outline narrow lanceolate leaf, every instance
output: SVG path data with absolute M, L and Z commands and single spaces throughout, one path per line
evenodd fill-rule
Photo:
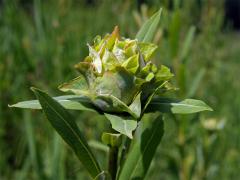
M 202 101 L 194 99 L 186 99 L 182 101 L 172 100 L 174 99 L 162 98 L 156 98 L 150 103 L 146 111 L 147 112 L 153 112 L 158 111 L 166 113 L 181 114 L 189 114 L 204 111 L 213 111 L 212 108 Z
M 73 150 L 81 162 L 85 167 L 93 178 L 97 176 L 97 175 L 102 172 L 96 160 L 87 143 L 85 139 L 81 133 L 75 122 L 65 108 L 52 98 L 45 93 L 40 90 L 33 88 L 33 90 L 40 103 L 45 114 L 47 118 L 53 127 L 61 136 L 65 141 Z
M 158 12 L 153 15 L 150 19 L 146 21 L 138 32 L 136 36 L 136 40 L 137 38 L 139 41 L 146 42 L 151 42 L 154 36 L 157 29 L 158 24 L 160 20 L 162 9 L 162 7 Z
M 194 37 L 196 29 L 193 25 L 189 30 L 186 37 L 184 42 L 183 45 L 182 51 L 180 53 L 180 60 L 182 61 L 186 58 L 189 53 Z
M 120 133 L 125 135 L 132 139 L 132 132 L 136 129 L 137 125 L 137 121 L 132 118 L 133 117 L 123 117 L 115 115 L 105 113 L 106 118 L 109 120 L 112 126 L 112 128 Z
M 187 97 L 191 98 L 192 97 L 195 95 L 198 89 L 201 84 L 201 82 L 203 79 L 206 72 L 206 69 L 205 68 L 201 68 L 196 75 L 191 83 L 191 87 L 190 85 L 188 92 L 187 93 Z
M 30 112 L 26 111 L 24 113 L 24 121 L 26 134 L 26 138 L 29 150 L 28 149 L 30 157 L 30 162 L 31 162 L 38 179 L 44 179 L 46 178 L 42 167 L 43 167 L 43 163 L 39 157 L 40 153 L 39 149 L 37 147 L 36 141 L 36 137 L 33 135 L 35 134 L 33 126 L 33 122 L 31 121 Z
M 119 180 L 133 180 L 137 179 L 140 180 L 144 179 L 145 176 L 148 170 L 155 153 L 156 150 L 160 142 L 164 132 L 163 127 L 163 125 L 162 116 L 158 116 L 154 121 L 154 122 L 149 124 L 153 125 L 149 127 L 144 125 L 142 121 L 140 125 L 143 129 L 140 138 L 134 138 L 133 143 L 133 145 L 128 155 L 127 156 L 122 169 L 119 176 Z
M 74 110 L 92 111 L 96 111 L 94 109 L 95 107 L 91 104 L 90 100 L 87 99 L 81 96 L 77 95 L 67 95 L 65 96 L 60 96 L 52 98 L 54 99 L 64 107 L 64 108 Z M 11 107 L 23 108 L 30 109 L 42 109 L 42 108 L 38 100 L 31 100 L 27 101 L 23 101 L 12 105 L 8 105 Z

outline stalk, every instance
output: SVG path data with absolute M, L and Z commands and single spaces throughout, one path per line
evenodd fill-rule
M 108 168 L 108 170 L 112 178 L 112 180 L 115 180 L 116 178 L 118 163 L 118 147 L 114 146 L 112 146 L 114 147 L 110 146 L 109 153 Z

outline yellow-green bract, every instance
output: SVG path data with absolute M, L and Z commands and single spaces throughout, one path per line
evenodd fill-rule
M 100 109 L 105 112 L 120 112 L 127 111 L 128 107 L 133 103 L 137 95 L 141 93 L 141 99 L 140 104 L 146 102 L 148 97 L 160 86 L 163 85 L 159 91 L 168 89 L 169 85 L 167 82 L 174 76 L 167 67 L 162 65 L 159 67 L 152 63 L 151 58 L 157 47 L 155 44 L 144 42 L 140 42 L 136 39 L 127 39 L 120 36 L 118 27 L 115 27 L 114 31 L 102 38 L 98 36 L 95 38 L 92 45 L 88 44 L 89 50 L 89 55 L 85 58 L 83 62 L 78 63 L 75 67 L 80 72 L 80 76 L 67 83 L 65 83 L 58 88 L 65 92 L 70 91 L 76 94 L 87 96 Z

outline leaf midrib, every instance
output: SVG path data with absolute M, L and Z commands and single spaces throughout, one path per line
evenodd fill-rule
M 94 156 L 93 158 L 92 153 L 89 152 L 87 147 L 86 147 L 82 141 L 79 137 L 78 135 L 72 128 L 69 124 L 56 110 L 46 101 L 44 96 L 42 96 L 48 106 L 58 115 L 69 128 L 77 138 L 83 146 L 85 150 L 86 150 L 90 157 L 96 169 L 101 172 L 100 168 L 98 166 L 94 160 Z
M 159 14 L 156 15 L 156 19 L 154 17 L 153 23 L 154 22 L 153 24 L 152 22 L 149 28 L 149 31 L 147 31 L 147 32 L 143 40 L 143 42 L 145 42 L 147 37 L 149 36 L 149 32 L 150 30 L 151 32 L 152 27 L 156 25 L 155 24 L 157 18 L 158 19 L 159 19 L 161 14 L 161 11 L 157 13 Z M 158 23 L 159 21 L 156 22 Z
M 156 129 L 155 127 L 154 131 L 151 136 L 148 142 L 143 151 L 143 155 L 141 156 L 140 157 L 140 158 L 138 158 L 136 165 L 130 177 L 130 179 L 131 179 L 133 175 L 136 170 L 136 169 L 138 166 L 139 161 L 140 161 L 141 157 L 143 157 L 144 153 L 145 155 L 146 149 L 147 149 L 149 144 L 152 140 L 153 136 L 155 135 L 157 127 Z
M 199 108 L 199 107 L 207 109 L 208 109 L 210 108 L 202 106 L 198 105 L 200 106 L 187 104 L 179 103 L 168 103 L 154 102 L 149 103 L 152 104 L 164 104 L 168 105 L 181 106 L 185 106 Z

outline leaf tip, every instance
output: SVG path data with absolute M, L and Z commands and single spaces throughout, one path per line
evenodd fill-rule
M 6 105 L 10 108 L 21 108 L 21 104 L 20 106 L 21 103 L 17 102 L 19 103 L 11 104 Z
M 130 134 L 127 134 L 127 138 L 128 136 L 132 141 L 133 137 L 132 133 L 128 133 Z
M 39 90 L 40 89 L 38 89 L 34 87 L 30 87 L 31 91 L 35 92 Z
M 213 108 L 212 109 L 209 105 L 207 108 L 208 111 L 214 111 Z
M 56 88 L 59 90 L 64 92 L 65 91 L 67 90 L 64 88 L 65 83 L 60 85 Z
M 203 102 L 203 103 L 205 106 L 205 111 L 214 111 L 213 108 L 210 107 L 207 103 Z
M 12 105 L 8 104 L 7 106 L 10 108 L 14 107 L 15 104 Z
M 119 26 L 116 25 L 114 28 L 113 33 L 112 31 L 112 36 L 116 36 L 119 40 L 120 36 L 119 33 L 120 31 Z
M 30 87 L 30 88 L 34 93 L 35 95 L 43 93 L 41 94 L 45 94 L 45 92 L 35 87 Z
M 163 10 L 163 8 L 161 6 L 158 12 L 160 16 Z

